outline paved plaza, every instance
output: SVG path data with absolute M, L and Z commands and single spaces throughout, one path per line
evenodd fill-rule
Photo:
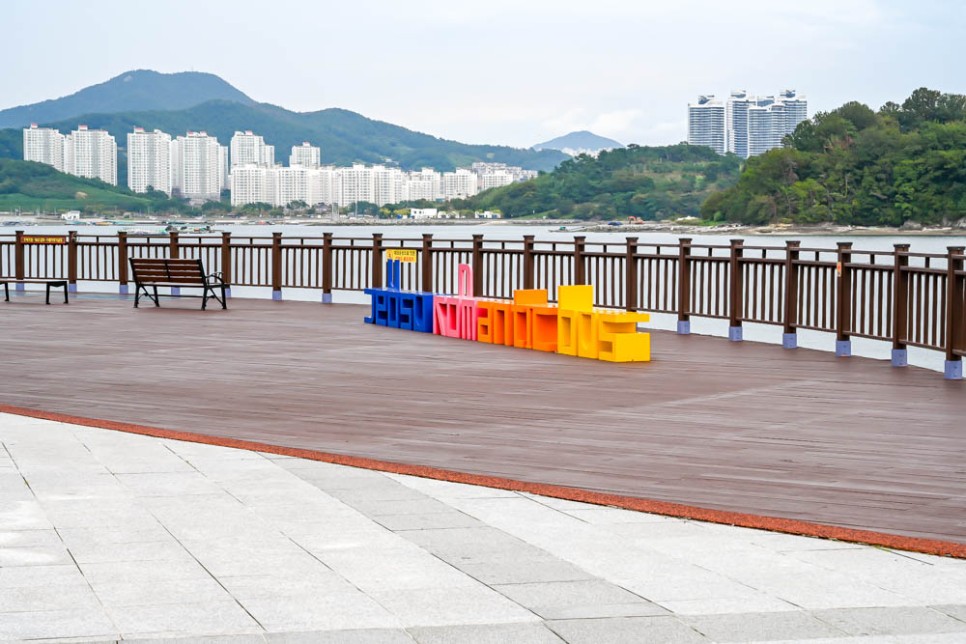
M 126 641 L 143 639 L 217 642 L 480 643 L 722 642 L 949 643 L 966 641 L 966 561 L 663 517 L 512 492 L 344 467 L 331 464 L 0 414 L 0 640 Z

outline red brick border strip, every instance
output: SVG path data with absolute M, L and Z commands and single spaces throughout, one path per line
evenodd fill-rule
M 236 439 L 42 411 L 0 404 L 0 413 L 5 413 L 78 425 L 143 435 L 288 456 L 354 467 L 493 488 L 532 493 L 544 496 L 687 519 L 790 534 L 864 544 L 933 555 L 966 559 L 966 544 L 862 530 L 782 518 L 710 509 L 669 502 L 597 492 L 577 488 L 520 481 L 499 477 L 472 474 L 426 466 L 410 465 L 361 457 L 342 455 L 300 448 L 293 448 L 246 440 Z

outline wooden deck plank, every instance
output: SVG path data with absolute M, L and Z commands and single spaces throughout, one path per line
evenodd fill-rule
M 651 364 L 613 364 L 363 325 L 363 307 L 234 299 L 230 310 L 198 311 L 195 298 L 173 299 L 163 308 L 132 309 L 130 301 L 80 297 L 67 306 L 43 306 L 42 296 L 32 294 L 1 305 L 3 371 L 0 404 L 67 414 L 577 488 L 715 509 L 774 516 L 966 544 L 966 385 L 917 368 L 894 369 L 884 362 L 705 337 L 655 333 Z

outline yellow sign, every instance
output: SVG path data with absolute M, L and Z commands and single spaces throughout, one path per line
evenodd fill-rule
M 417 260 L 417 249 L 386 249 L 385 253 L 388 260 L 398 260 L 405 263 L 415 263 Z
M 24 235 L 22 238 L 22 242 L 26 244 L 66 244 L 66 236 L 32 236 Z

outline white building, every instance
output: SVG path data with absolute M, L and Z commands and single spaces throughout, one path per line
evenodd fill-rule
M 216 201 L 220 199 L 221 190 L 227 187 L 227 162 L 228 152 L 226 147 L 219 145 L 217 138 L 210 136 L 205 132 L 188 132 L 186 136 L 178 136 L 171 144 L 172 190 L 177 190 L 184 197 L 196 202 L 205 201 Z
M 23 140 L 24 160 L 42 163 L 53 167 L 59 171 L 64 172 L 64 147 L 65 137 L 57 130 L 49 128 L 40 128 L 34 123 L 23 129 Z
M 709 147 L 719 154 L 725 154 L 726 150 L 725 115 L 725 105 L 715 99 L 714 95 L 704 95 L 699 97 L 697 103 L 690 103 L 688 107 L 688 143 L 692 145 Z
M 275 163 L 274 154 L 274 146 L 265 143 L 263 137 L 249 130 L 244 132 L 236 131 L 230 142 L 230 154 L 231 168 L 244 165 L 255 165 L 265 167 L 274 167 Z
M 304 142 L 299 146 L 293 146 L 291 150 L 289 166 L 300 166 L 308 168 L 319 168 L 321 160 L 321 151 L 319 146 L 313 146 L 308 142 Z
M 465 168 L 457 168 L 455 172 L 447 172 L 443 173 L 441 182 L 442 192 L 442 197 L 445 199 L 464 198 L 472 196 L 478 193 L 478 176 L 470 170 Z
M 341 207 L 360 202 L 373 202 L 373 173 L 372 169 L 362 164 L 355 164 L 350 168 L 341 168 L 337 170 L 340 177 L 341 193 L 337 204 Z
M 794 131 L 798 124 L 807 119 L 807 99 L 803 96 L 799 96 L 795 90 L 784 90 L 775 96 L 751 96 L 744 90 L 734 90 L 725 105 L 724 129 L 727 152 L 731 152 L 742 158 L 747 158 L 781 146 L 783 138 Z M 711 97 L 701 97 L 697 105 L 689 104 L 689 143 L 709 146 L 717 151 L 717 102 Z
M 424 168 L 417 172 L 410 172 L 403 186 L 403 190 L 402 201 L 413 201 L 424 200 L 433 201 L 441 197 L 441 174 L 430 168 Z
M 258 203 L 275 205 L 275 170 L 254 165 L 232 167 L 230 174 L 230 183 L 231 205 L 236 206 Z
M 64 143 L 64 172 L 81 177 L 98 179 L 112 185 L 117 185 L 117 145 L 114 137 L 104 130 L 91 130 L 85 125 L 79 125 L 77 129 L 66 136 Z
M 410 208 L 410 217 L 415 220 L 434 219 L 438 217 L 438 209 L 434 208 Z
M 171 136 L 157 129 L 152 132 L 146 132 L 143 128 L 135 127 L 133 132 L 127 135 L 128 181 L 128 186 L 133 192 L 144 193 L 150 187 L 170 195 L 172 190 L 171 179 Z

